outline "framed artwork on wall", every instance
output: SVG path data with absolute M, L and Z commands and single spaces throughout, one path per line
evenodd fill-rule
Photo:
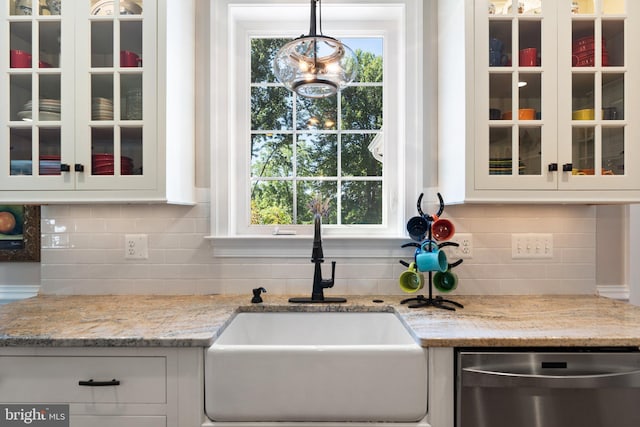
M 40 247 L 41 243 L 40 224 L 40 206 L 26 205 L 0 205 L 0 262 L 15 261 L 40 262 Z

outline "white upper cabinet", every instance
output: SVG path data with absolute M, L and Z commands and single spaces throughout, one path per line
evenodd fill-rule
M 639 93 L 640 57 L 631 51 L 633 40 L 637 39 L 640 20 L 640 3 L 628 0 L 523 0 L 516 2 L 502 0 L 450 1 L 439 1 L 439 186 L 449 202 L 545 202 L 606 203 L 640 201 L 640 98 L 632 95 Z
M 9 37 L 0 39 L 0 83 L 7 93 L 0 102 L 0 199 L 4 203 L 139 202 L 194 203 L 194 84 L 195 6 L 193 1 L 145 0 L 12 0 L 0 7 L 0 27 Z

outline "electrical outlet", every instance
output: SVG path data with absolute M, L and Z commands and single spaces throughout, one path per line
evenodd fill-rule
M 145 234 L 129 234 L 125 236 L 125 259 L 148 259 L 148 236 Z
M 473 243 L 472 234 L 468 233 L 455 233 L 451 241 L 459 244 L 459 247 L 451 246 L 446 248 L 451 248 L 451 263 L 457 259 L 469 259 L 473 257 Z
M 553 257 L 553 235 L 549 233 L 517 233 L 512 235 L 512 259 L 544 259 Z

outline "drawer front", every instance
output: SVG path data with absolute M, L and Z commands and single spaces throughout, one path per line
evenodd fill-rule
M 0 401 L 6 403 L 166 403 L 166 359 L 162 357 L 115 357 L 31 356 L 0 356 Z M 111 385 L 112 379 L 120 383 Z M 109 385 L 96 386 L 101 383 L 109 383 Z
M 162 416 L 92 416 L 88 415 L 76 416 L 71 415 L 69 421 L 69 426 L 72 427 L 166 427 L 166 417 Z

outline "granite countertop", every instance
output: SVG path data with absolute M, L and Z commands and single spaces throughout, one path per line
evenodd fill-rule
M 250 304 L 250 295 L 161 296 L 157 295 L 87 296 L 40 296 L 0 306 L 0 346 L 82 346 L 205 347 L 210 345 L 223 327 L 237 311 L 384 311 L 397 312 L 424 347 L 499 346 L 640 346 L 640 307 L 601 297 L 577 295 L 551 296 L 456 296 L 451 298 L 464 305 L 463 309 L 452 311 L 429 307 L 411 309 L 400 303 L 406 296 L 347 296 L 347 304 L 289 304 L 288 297 L 265 294 L 263 304 Z

